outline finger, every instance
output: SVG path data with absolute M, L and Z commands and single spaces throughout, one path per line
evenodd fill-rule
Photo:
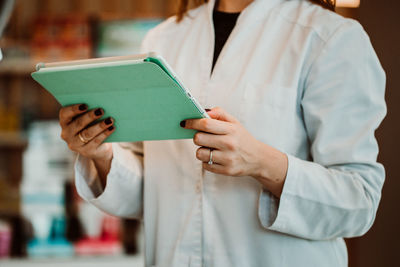
M 235 148 L 234 144 L 230 141 L 231 139 L 229 136 L 225 135 L 217 135 L 201 132 L 197 132 L 194 137 L 193 141 L 196 145 L 206 147 L 213 148 L 221 150 L 234 150 Z
M 202 165 L 205 170 L 218 174 L 226 175 L 230 175 L 229 174 L 226 167 L 222 165 L 214 163 L 210 165 L 211 164 L 205 163 L 202 164 Z
M 78 132 L 77 136 L 81 142 L 79 135 L 80 134 L 84 140 L 89 141 L 96 137 L 97 136 L 113 124 L 113 120 L 112 118 L 108 118 L 88 128 L 83 130 L 79 133 Z
M 196 158 L 205 163 L 208 163 L 210 160 L 211 151 L 210 148 L 206 147 L 200 147 L 196 152 Z M 223 162 L 223 157 L 222 152 L 216 149 L 213 149 L 212 152 L 212 161 L 213 163 L 222 164 Z
M 231 132 L 231 128 L 232 128 L 231 124 L 226 122 L 217 120 L 204 118 L 205 119 L 191 119 L 185 120 L 183 124 L 184 128 L 188 129 L 192 129 L 204 132 L 220 135 L 227 134 Z
M 94 151 L 94 150 L 98 149 L 99 146 L 102 145 L 106 138 L 112 134 L 115 130 L 115 128 L 114 126 L 110 126 L 95 137 L 85 145 L 84 149 L 90 151 L 90 150 Z
M 72 129 L 72 135 L 76 135 L 84 129 L 91 123 L 102 116 L 105 112 L 100 108 L 96 108 L 98 109 L 92 110 L 90 111 L 85 114 L 82 115 L 72 121 L 69 125 L 70 129 Z
M 219 107 L 214 107 L 216 108 L 212 108 L 211 111 L 209 111 L 207 112 L 209 116 L 213 119 L 223 121 L 229 122 L 233 122 L 234 123 L 239 121 L 235 118 L 235 117 L 231 115 L 223 109 Z
M 88 107 L 86 104 L 77 104 L 75 105 L 67 106 L 60 109 L 59 114 L 60 125 L 64 127 L 65 126 L 69 124 L 73 119 L 74 117 L 87 111 Z

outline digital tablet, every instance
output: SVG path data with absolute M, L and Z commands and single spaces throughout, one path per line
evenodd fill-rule
M 104 110 L 103 118 L 110 117 L 114 118 L 115 132 L 107 138 L 106 142 L 129 142 L 149 140 L 160 140 L 193 138 L 195 131 L 186 129 L 180 127 L 180 122 L 185 119 L 208 118 L 207 113 L 199 104 L 162 57 L 154 53 L 137 55 L 51 63 L 39 63 L 36 67 L 36 71 L 31 74 L 33 78 L 55 97 L 62 106 L 68 106 L 74 104 L 85 103 L 92 109 L 100 107 Z

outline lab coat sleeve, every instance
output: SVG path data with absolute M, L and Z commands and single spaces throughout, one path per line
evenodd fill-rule
M 383 166 L 377 162 L 378 148 L 374 133 L 386 114 L 386 107 L 384 99 L 385 83 L 385 75 L 366 33 L 357 22 L 350 20 L 336 30 L 325 43 L 321 51 L 312 64 L 306 77 L 301 105 L 302 105 L 304 121 L 310 143 L 310 155 L 312 161 L 303 160 L 288 154 L 288 170 L 281 198 L 276 200 L 266 189 L 261 191 L 259 206 L 259 217 L 262 225 L 267 229 L 284 233 L 311 240 L 324 240 L 342 237 L 352 237 L 362 235 L 368 231 L 374 221 L 380 199 L 385 173 Z
M 78 194 L 85 200 L 93 204 L 103 211 L 117 216 L 133 218 L 140 218 L 142 214 L 143 168 L 143 145 L 141 141 L 137 143 L 112 143 L 113 157 L 110 171 L 107 177 L 107 182 L 104 191 L 101 187 L 97 171 L 92 160 L 82 156 L 78 155 L 75 165 L 75 181 Z

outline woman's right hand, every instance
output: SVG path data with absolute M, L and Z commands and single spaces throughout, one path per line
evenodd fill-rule
M 78 153 L 99 163 L 111 163 L 112 156 L 112 147 L 110 143 L 102 143 L 115 129 L 112 118 L 108 118 L 88 127 L 92 122 L 102 117 L 104 113 L 102 109 L 98 108 L 93 110 L 88 110 L 87 104 L 78 104 L 61 108 L 59 114 L 59 120 L 62 130 L 61 137 L 68 145 L 71 150 Z

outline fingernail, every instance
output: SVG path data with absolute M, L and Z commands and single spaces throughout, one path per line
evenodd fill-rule
M 211 111 L 211 109 L 205 109 L 206 113 L 207 112 Z
M 111 118 L 107 118 L 106 120 L 105 118 L 105 124 L 108 125 L 112 123 L 112 122 Z
M 88 107 L 86 104 L 82 104 L 79 106 L 79 110 L 82 111 L 86 110 Z
M 185 127 L 186 123 L 186 121 L 184 120 L 180 122 L 180 125 L 183 129 Z
M 114 128 L 114 126 L 110 126 L 108 129 L 108 131 L 112 131 Z
M 103 114 L 103 112 L 101 108 L 97 108 L 99 109 L 96 109 L 94 113 L 95 113 L 96 116 L 99 116 Z

